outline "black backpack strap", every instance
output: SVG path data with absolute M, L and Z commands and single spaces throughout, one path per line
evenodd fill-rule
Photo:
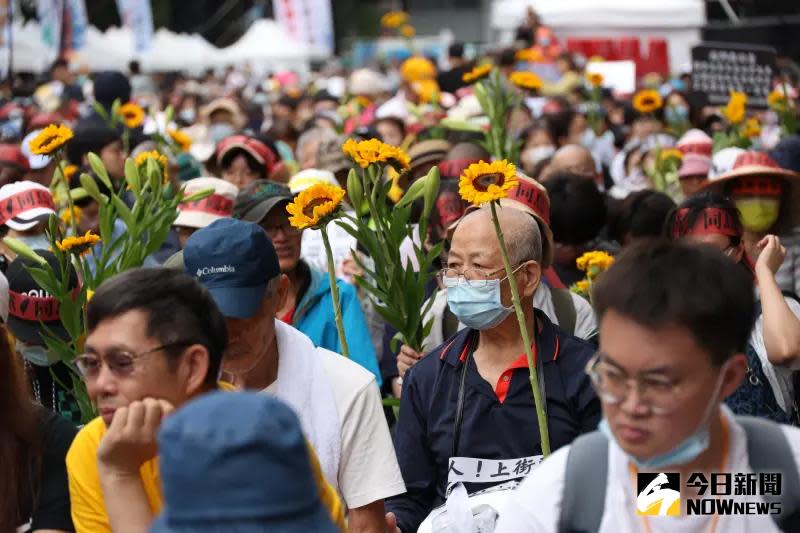
M 592 533 L 598 531 L 604 512 L 608 470 L 608 439 L 598 431 L 582 435 L 574 440 L 570 447 L 567 460 L 558 527 L 558 533 Z
M 800 475 L 792 450 L 780 424 L 775 423 L 753 417 L 737 416 L 736 420 L 743 428 L 746 434 L 749 463 L 754 473 L 781 473 L 781 494 L 776 496 L 763 496 L 766 503 L 781 502 L 781 514 L 772 516 L 777 525 L 784 531 L 800 531 Z
M 550 291 L 555 313 L 559 327 L 570 335 L 574 336 L 577 319 L 577 311 L 569 289 L 551 288 Z

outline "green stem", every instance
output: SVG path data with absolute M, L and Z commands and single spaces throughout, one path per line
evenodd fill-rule
M 57 168 L 61 175 L 66 187 L 68 208 L 70 213 L 70 225 L 74 236 L 78 235 L 77 227 L 75 217 L 74 203 L 70 193 L 70 185 L 64 173 L 60 151 L 56 151 L 55 156 L 57 163 Z
M 499 243 L 502 257 L 511 290 L 512 299 L 526 352 L 529 371 L 529 379 L 536 409 L 539 429 L 542 454 L 545 458 L 550 455 L 549 431 L 543 407 L 543 401 L 539 387 L 537 373 L 532 351 L 530 338 L 526 321 L 512 267 L 510 263 L 496 209 L 496 202 L 491 202 L 492 218 Z
M 320 229 L 326 253 L 327 261 L 327 267 L 334 310 L 336 326 L 340 343 L 342 350 L 342 355 L 349 358 L 349 351 L 346 339 L 339 299 L 339 292 L 335 275 L 335 266 L 331 247 L 327 233 L 326 225 L 320 228 Z

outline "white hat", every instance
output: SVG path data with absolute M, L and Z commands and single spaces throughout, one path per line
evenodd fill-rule
M 384 79 L 379 73 L 369 69 L 358 69 L 352 72 L 348 80 L 349 92 L 354 95 L 362 95 L 373 96 L 379 94 L 385 90 L 386 86 Z
M 331 185 L 340 186 L 333 173 L 329 171 L 311 168 L 304 170 L 294 175 L 288 182 L 288 186 L 292 194 L 297 194 L 318 183 L 325 183 Z
M 715 153 L 712 158 L 712 165 L 709 174 L 709 178 L 712 179 L 728 172 L 732 169 L 738 156 L 745 152 L 744 149 L 736 147 L 728 147 L 720 150 Z
M 8 320 L 9 310 L 9 284 L 7 279 L 4 274 L 0 272 L 0 319 L 4 325 Z
M 31 229 L 41 222 L 48 219 L 51 214 L 55 214 L 53 199 L 49 189 L 40 184 L 30 181 L 20 181 L 0 187 L 0 221 L 11 229 L 18 231 L 26 231 Z
M 33 170 L 38 170 L 44 168 L 51 162 L 51 156 L 33 154 L 30 149 L 30 143 L 43 129 L 37 129 L 30 132 L 23 140 L 20 148 L 22 152 L 28 159 L 30 168 Z
M 204 228 L 219 219 L 232 217 L 233 208 L 238 191 L 236 186 L 226 181 L 212 177 L 202 177 L 189 180 L 185 183 L 184 194 L 188 196 L 211 188 L 215 190 L 213 194 L 199 201 L 179 204 L 179 213 L 172 225 L 194 228 Z

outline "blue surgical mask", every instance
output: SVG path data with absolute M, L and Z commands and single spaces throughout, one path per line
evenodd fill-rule
M 688 120 L 689 110 L 686 106 L 668 106 L 665 110 L 665 118 L 667 122 L 673 124 L 680 123 L 684 122 Z
M 196 118 L 196 112 L 194 108 L 186 108 L 179 111 L 178 116 L 181 120 L 188 124 L 193 124 Z
M 646 459 L 630 456 L 630 460 L 640 469 L 658 470 L 668 466 L 684 465 L 692 461 L 709 448 L 710 439 L 710 416 L 715 412 L 713 408 L 719 401 L 718 394 L 721 383 L 722 372 L 720 373 L 712 398 L 707 407 L 706 412 L 698 429 L 668 452 Z M 611 441 L 617 442 L 606 419 L 604 416 L 597 429 Z
M 26 360 L 33 365 L 43 367 L 49 367 L 59 361 L 57 354 L 51 354 L 44 346 L 34 345 L 29 345 L 18 340 L 16 342 L 16 351 Z
M 478 330 L 489 330 L 504 321 L 513 311 L 513 307 L 506 307 L 502 305 L 500 288 L 501 280 L 497 279 L 487 280 L 483 286 L 470 285 L 468 281 L 456 280 L 449 282 L 445 280 L 448 302 L 450 309 L 459 320 L 468 327 Z
M 214 143 L 218 143 L 227 137 L 231 136 L 235 134 L 235 129 L 230 124 L 226 123 L 219 123 L 209 126 L 209 135 Z
M 18 239 L 26 244 L 30 248 L 33 250 L 47 250 L 51 248 L 51 244 L 46 235 L 42 233 L 37 235 L 27 235 L 17 236 Z

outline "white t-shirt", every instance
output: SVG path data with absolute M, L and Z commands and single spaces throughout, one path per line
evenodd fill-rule
M 317 349 L 325 374 L 329 377 L 341 426 L 341 448 L 338 475 L 338 487 L 348 508 L 355 508 L 402 493 L 406 490 L 382 407 L 380 395 L 373 374 L 347 358 L 326 350 Z M 278 382 L 273 382 L 264 392 L 275 394 Z
M 575 330 L 572 332 L 573 336 L 583 339 L 588 339 L 597 332 L 597 324 L 594 311 L 589 302 L 584 298 L 574 293 L 570 292 L 576 313 Z M 554 324 L 559 325 L 559 323 L 552 297 L 551 289 L 546 283 L 541 283 L 534 294 L 534 307 L 543 311 Z
M 511 495 L 509 500 L 503 508 L 495 533 L 520 533 L 524 532 L 557 533 L 565 478 L 566 463 L 570 446 L 565 446 L 555 452 L 531 473 Z M 628 456 L 612 441 L 609 446 L 605 510 L 598 533 L 638 533 L 643 531 L 640 517 L 636 515 L 636 495 L 631 479 Z M 768 533 L 780 531 L 770 515 L 720 515 L 716 531 L 728 533 Z M 680 517 L 647 517 L 652 533 L 692 533 L 709 531 L 711 524 L 711 516 L 684 515 Z M 723 405 L 721 410 L 728 420 L 731 433 L 728 471 L 735 473 L 751 473 L 748 458 L 745 432 L 734 420 L 730 411 Z M 793 454 L 795 463 L 800 465 L 800 429 L 786 425 L 781 425 Z M 764 501 L 760 496 L 730 496 L 735 499 L 742 498 L 748 501 Z
M 788 368 L 773 365 L 768 359 L 763 334 L 763 313 L 757 319 L 751 334 L 749 341 L 760 359 L 763 370 L 771 386 L 776 398 L 777 403 L 786 413 L 791 414 L 795 396 L 792 381 L 792 370 Z M 795 315 L 800 319 L 800 303 L 792 298 L 785 297 L 786 303 Z

